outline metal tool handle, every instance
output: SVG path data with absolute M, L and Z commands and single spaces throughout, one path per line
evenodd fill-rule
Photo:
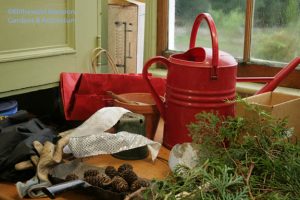
M 54 199 L 56 194 L 61 193 L 65 191 L 67 191 L 78 188 L 85 187 L 83 186 L 87 183 L 85 181 L 81 180 L 75 180 L 71 181 L 65 182 L 48 187 L 42 188 L 42 190 L 49 198 Z
M 106 91 L 107 94 L 114 99 L 115 99 L 123 103 L 134 105 L 139 105 L 139 103 L 134 101 L 131 101 L 119 95 L 118 95 L 111 91 Z
M 169 65 L 169 61 L 166 58 L 161 56 L 157 56 L 147 61 L 144 66 L 143 71 L 143 77 L 146 81 L 150 88 L 150 90 L 155 101 L 158 109 L 163 119 L 165 119 L 165 110 L 163 101 L 161 99 L 158 94 L 155 90 L 149 78 L 148 70 L 151 65 L 155 63 L 160 63 L 164 64 L 168 69 Z
M 261 94 L 263 93 L 272 91 L 276 89 L 276 88 L 284 78 L 286 78 L 300 63 L 300 57 L 295 57 L 290 63 L 284 67 L 273 77 L 237 77 L 237 82 L 266 82 L 266 85 L 264 86 L 258 91 L 254 94 Z
M 270 82 L 269 82 L 262 88 L 257 92 L 255 93 L 258 94 L 264 93 L 266 92 L 273 91 L 286 76 L 288 76 L 300 63 L 300 57 L 296 57 L 286 66 L 276 74 Z
M 212 58 L 212 69 L 211 78 L 213 79 L 217 79 L 218 75 L 217 70 L 218 67 L 219 55 L 218 40 L 216 28 L 214 21 L 210 14 L 206 13 L 200 13 L 196 18 L 193 25 L 190 39 L 190 43 L 189 47 L 190 49 L 195 47 L 196 39 L 198 31 L 198 30 L 203 19 L 205 19 L 209 27 L 210 31 L 211 38 L 212 42 L 212 49 L 213 53 Z

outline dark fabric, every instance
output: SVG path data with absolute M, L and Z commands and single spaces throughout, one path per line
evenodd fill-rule
M 16 171 L 14 168 L 15 164 L 30 159 L 30 156 L 36 154 L 32 144 L 33 141 L 38 141 L 42 143 L 42 144 L 46 141 L 50 141 L 52 142 L 56 135 L 53 130 L 48 128 L 41 122 L 38 119 L 34 118 L 28 121 L 17 124 L 3 128 L 0 128 L 0 180 L 11 181 L 21 181 L 29 179 L 34 174 L 34 170 L 28 171 Z
M 16 124 L 28 121 L 31 117 L 32 118 L 30 114 L 26 111 L 25 110 L 21 110 L 19 111 L 13 115 L 10 116 L 2 120 L 0 120 L 0 132 L 2 127 L 3 128 L 14 125 L 15 124 Z

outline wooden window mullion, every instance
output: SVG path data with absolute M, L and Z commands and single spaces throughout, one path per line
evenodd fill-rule
M 251 50 L 251 41 L 253 24 L 254 8 L 254 6 L 255 0 L 247 0 L 246 11 L 245 23 L 244 48 L 243 60 L 245 63 L 250 62 Z
M 168 10 L 168 0 L 157 0 L 157 41 L 157 45 L 156 54 L 159 55 L 163 55 L 163 54 L 167 49 L 168 51 L 168 19 L 169 15 Z

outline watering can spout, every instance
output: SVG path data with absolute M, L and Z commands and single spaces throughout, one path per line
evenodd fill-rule
M 296 57 L 278 73 L 274 76 L 272 80 L 269 82 L 261 89 L 257 92 L 255 93 L 258 94 L 264 93 L 266 92 L 273 91 L 285 77 L 295 69 L 300 63 L 300 57 Z

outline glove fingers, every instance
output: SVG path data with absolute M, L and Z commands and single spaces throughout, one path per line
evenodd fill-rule
M 63 137 L 64 137 L 70 134 L 70 132 L 71 134 L 74 129 L 69 129 L 71 130 L 67 130 L 63 132 L 60 132 L 58 135 L 58 136 Z
M 68 144 L 70 136 L 71 135 L 66 135 L 57 142 L 55 151 L 53 156 L 53 160 L 57 163 L 60 163 L 62 159 L 63 151 L 64 146 Z
M 44 147 L 41 153 L 39 163 L 38 161 L 37 174 L 38 176 L 41 181 L 49 181 L 48 179 L 48 175 L 50 168 L 55 162 L 53 161 L 53 157 L 55 146 L 51 142 L 47 141 L 44 143 Z
M 25 170 L 34 168 L 34 167 L 33 163 L 29 160 L 25 161 L 23 161 L 16 164 L 15 165 L 15 169 L 19 171 L 21 170 Z
M 37 155 L 33 155 L 30 157 L 31 161 L 35 167 L 37 166 L 39 161 L 39 157 Z
M 43 144 L 42 144 L 38 141 L 33 141 L 33 145 L 36 150 L 37 151 L 39 155 L 41 155 L 43 148 Z
M 39 159 L 38 155 L 32 155 L 30 158 L 30 160 L 23 161 L 16 164 L 15 165 L 15 169 L 19 171 L 20 170 L 24 170 L 36 168 L 37 164 L 38 166 Z

